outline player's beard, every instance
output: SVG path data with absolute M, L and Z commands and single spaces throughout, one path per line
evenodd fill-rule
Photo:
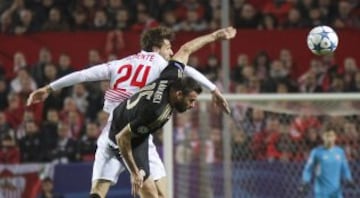
M 179 101 L 174 103 L 174 108 L 175 108 L 177 112 L 182 113 L 186 111 L 187 110 L 186 106 L 183 101 Z

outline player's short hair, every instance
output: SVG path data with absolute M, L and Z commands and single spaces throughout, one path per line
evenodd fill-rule
M 335 127 L 331 126 L 327 126 L 323 129 L 322 134 L 331 133 L 329 132 L 334 132 L 336 135 L 337 129 L 336 131 Z
M 184 77 L 178 79 L 174 82 L 172 83 L 171 88 L 176 91 L 183 91 L 181 92 L 185 95 L 187 95 L 191 92 L 194 91 L 199 94 L 202 92 L 202 88 L 200 84 L 192 78 L 190 77 Z
M 169 28 L 160 26 L 160 27 L 153 28 L 146 31 L 141 35 L 141 48 L 145 51 L 149 52 L 153 51 L 152 47 L 159 47 L 159 48 L 163 45 L 164 39 L 172 40 L 174 36 L 174 32 Z

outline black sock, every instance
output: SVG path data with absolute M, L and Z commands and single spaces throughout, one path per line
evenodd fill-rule
M 93 193 L 91 194 L 90 194 L 89 198 L 101 198 L 100 195 L 96 194 L 98 193 Z

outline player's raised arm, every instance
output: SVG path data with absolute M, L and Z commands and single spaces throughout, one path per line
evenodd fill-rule
M 219 40 L 230 39 L 234 38 L 236 34 L 236 30 L 232 27 L 226 27 L 228 28 L 223 28 L 209 34 L 202 36 L 196 38 L 182 45 L 172 58 L 173 59 L 184 64 L 188 62 L 189 55 L 201 48 L 205 45 L 212 42 Z

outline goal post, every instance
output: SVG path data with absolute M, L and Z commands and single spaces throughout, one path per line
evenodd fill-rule
M 175 114 L 171 121 L 164 129 L 164 159 L 168 177 L 169 198 L 204 197 L 291 197 L 297 193 L 296 188 L 301 178 L 301 171 L 310 149 L 321 143 L 321 133 L 328 125 L 336 130 L 339 144 L 343 146 L 349 158 L 354 178 L 360 176 L 360 166 L 352 162 L 360 159 L 360 150 L 357 146 L 360 141 L 360 93 L 324 93 L 322 94 L 225 94 L 225 98 L 229 101 L 232 111 L 231 115 L 225 115 L 212 105 L 210 94 L 203 94 L 198 97 L 199 102 L 196 108 L 183 114 Z M 345 189 L 345 195 L 356 195 L 350 193 L 360 193 Z

